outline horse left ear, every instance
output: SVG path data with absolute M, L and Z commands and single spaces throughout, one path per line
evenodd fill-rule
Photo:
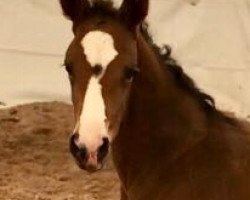
M 72 21 L 75 22 L 81 19 L 82 16 L 87 14 L 90 9 L 90 4 L 88 0 L 60 0 L 60 2 L 64 15 Z
M 149 6 L 149 0 L 124 0 L 121 6 L 120 11 L 120 15 L 123 21 L 124 19 L 129 26 L 129 27 L 133 28 L 139 25 L 144 21 L 148 14 Z

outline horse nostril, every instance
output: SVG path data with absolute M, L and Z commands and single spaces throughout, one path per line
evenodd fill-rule
M 70 151 L 73 155 L 77 154 L 75 153 L 79 151 L 78 145 L 77 147 L 76 142 L 76 141 L 78 138 L 78 134 L 73 134 L 70 138 L 69 144 L 70 146 Z
M 79 147 L 76 143 L 77 139 L 79 138 L 79 134 L 77 133 L 75 134 L 73 134 L 70 138 L 70 151 L 73 155 L 75 157 L 79 159 L 85 159 L 87 155 L 87 150 L 85 146 L 81 146 Z
M 85 147 L 81 147 L 79 150 L 78 154 L 77 154 L 80 158 L 81 159 L 86 159 L 87 155 L 87 149 Z
M 103 144 L 99 147 L 98 152 L 98 156 L 97 154 L 98 160 L 100 163 L 105 157 L 108 153 L 109 147 L 109 139 L 107 138 L 103 138 Z

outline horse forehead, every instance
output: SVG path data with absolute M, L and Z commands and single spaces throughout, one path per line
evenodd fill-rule
M 106 32 L 100 31 L 89 31 L 83 38 L 81 42 L 82 48 L 87 60 L 91 66 L 91 67 L 95 67 L 97 65 L 101 65 L 105 70 L 111 62 L 115 59 L 118 54 L 118 52 L 115 47 L 114 38 L 112 35 Z

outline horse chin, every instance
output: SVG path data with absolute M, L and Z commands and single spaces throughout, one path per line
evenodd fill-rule
M 96 165 L 86 164 L 86 163 L 84 164 L 77 162 L 77 164 L 79 167 L 81 169 L 89 173 L 94 173 L 102 169 L 103 167 L 103 163 L 99 163 Z

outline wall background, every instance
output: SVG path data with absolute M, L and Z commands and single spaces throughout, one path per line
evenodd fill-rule
M 166 43 L 171 45 L 175 56 L 183 66 L 186 72 L 191 75 L 202 89 L 215 97 L 219 108 L 234 112 L 239 116 L 246 117 L 250 115 L 250 0 L 151 0 L 151 9 L 148 19 L 151 31 L 158 44 Z M 71 23 L 62 17 L 59 5 L 57 0 L 18 0 L 10 1 L 0 0 L 0 100 L 9 106 L 36 101 L 70 101 L 69 86 L 66 74 L 61 66 L 64 58 L 63 54 L 72 38 Z M 119 7 L 120 0 L 115 3 Z

